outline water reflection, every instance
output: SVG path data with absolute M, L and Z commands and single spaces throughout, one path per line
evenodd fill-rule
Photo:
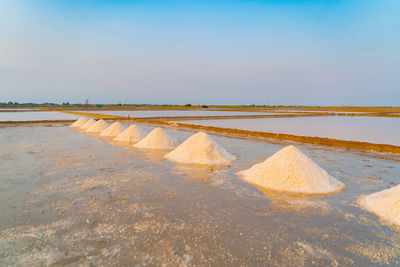
M 257 119 L 243 119 L 211 120 L 185 121 L 185 123 L 190 124 L 240 129 L 242 130 L 259 131 L 317 137 L 323 137 L 344 140 L 361 141 L 382 144 L 388 144 L 400 146 L 400 118 L 361 117 L 296 117 L 292 118 L 279 118 Z
M 225 116 L 248 115 L 276 115 L 280 113 L 258 112 L 240 112 L 230 111 L 194 110 L 142 110 L 122 111 L 124 110 L 118 111 L 113 110 L 105 111 L 95 111 L 97 110 L 90 111 L 86 111 L 78 110 L 78 112 L 82 112 L 102 114 L 109 115 L 119 116 L 135 118 L 144 117 L 171 117 L 194 116 Z
M 25 111 L 27 112 L 0 112 L 0 121 L 28 121 L 49 120 L 75 120 L 79 118 L 80 116 L 68 114 L 57 112 L 33 111 L 35 112 Z

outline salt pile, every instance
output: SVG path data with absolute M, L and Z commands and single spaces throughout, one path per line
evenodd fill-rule
M 97 122 L 93 119 L 90 119 L 80 127 L 80 129 L 85 130 L 89 128 L 94 124 Z
M 136 126 L 137 125 L 131 125 L 124 131 L 112 140 L 114 141 L 125 142 L 129 142 L 134 143 L 139 141 L 145 137 L 145 133 L 141 128 Z
M 71 126 L 70 124 L 70 127 L 77 128 L 81 127 L 81 126 L 87 122 L 87 119 L 83 117 L 80 117 L 79 119 L 75 121 Z
M 400 225 L 400 184 L 391 188 L 364 196 L 359 200 L 360 205 L 365 209 L 390 222 L 394 224 Z
M 242 179 L 248 182 L 268 189 L 298 193 L 315 194 L 321 194 L 332 193 L 340 190 L 346 186 L 343 183 L 330 176 L 325 170 L 321 168 L 314 162 L 294 146 L 287 146 L 268 158 L 263 162 L 255 165 L 248 169 L 237 173 Z
M 108 126 L 108 123 L 103 120 L 98 120 L 98 121 L 87 129 L 86 132 L 91 133 L 100 133 L 105 130 Z
M 184 142 L 175 149 L 169 153 L 165 157 L 172 161 L 191 164 L 216 165 L 230 165 L 231 161 L 235 160 L 234 156 L 227 152 L 218 144 L 207 134 L 203 132 L 199 132 L 190 137 Z
M 123 133 L 124 127 L 118 122 L 116 122 L 112 124 L 99 134 L 102 136 L 118 136 L 122 131 Z
M 133 146 L 139 148 L 152 149 L 170 149 L 174 148 L 175 144 L 175 140 L 173 139 L 168 135 L 160 128 L 156 128 L 152 131 L 144 138 L 138 143 Z

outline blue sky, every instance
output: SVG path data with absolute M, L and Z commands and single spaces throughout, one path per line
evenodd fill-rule
M 380 0 L 339 1 L 168 1 L 80 1 L 0 0 L 0 101 L 37 102 L 83 102 L 87 97 L 91 103 L 220 104 L 346 105 L 385 105 L 399 106 L 400 88 L 400 2 Z

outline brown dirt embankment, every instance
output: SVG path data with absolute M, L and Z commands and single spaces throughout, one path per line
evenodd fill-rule
M 167 126 L 198 130 L 215 132 L 249 137 L 255 137 L 268 139 L 272 139 L 295 142 L 342 148 L 365 151 L 372 151 L 382 153 L 400 154 L 400 146 L 397 146 L 385 144 L 377 144 L 365 142 L 341 140 L 318 137 L 302 136 L 287 134 L 280 134 L 276 133 L 252 131 L 236 129 L 217 127 L 197 125 L 178 123 L 160 120 L 155 120 L 132 118 L 99 114 L 60 111 L 61 112 L 77 115 L 85 116 L 89 116 L 97 118 L 119 120 Z

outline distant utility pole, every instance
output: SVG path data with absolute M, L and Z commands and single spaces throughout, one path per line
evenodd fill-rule
M 85 102 L 86 107 L 88 107 L 89 103 L 89 100 L 87 98 Z

